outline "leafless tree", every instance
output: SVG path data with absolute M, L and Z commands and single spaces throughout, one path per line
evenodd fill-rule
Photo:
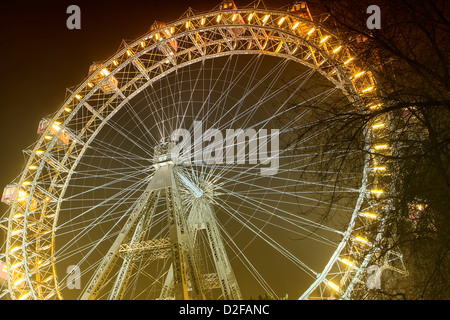
M 401 248 L 409 273 L 409 277 L 391 283 L 381 290 L 372 293 L 372 297 L 383 299 L 450 299 L 450 149 L 450 4 L 444 0 L 353 1 L 341 0 L 316 1 L 308 1 L 310 8 L 328 29 L 334 30 L 353 47 L 359 59 L 373 71 L 384 107 L 369 113 L 350 113 L 344 109 L 336 110 L 327 118 L 328 124 L 335 123 L 338 130 L 347 132 L 348 139 L 373 118 L 382 114 L 390 114 L 392 133 L 391 144 L 396 146 L 396 152 L 388 157 L 396 163 L 395 193 L 391 195 L 391 210 L 384 237 L 395 236 L 395 243 L 386 241 L 385 253 L 394 245 Z M 366 24 L 368 5 L 377 4 L 381 10 L 381 29 L 369 29 Z

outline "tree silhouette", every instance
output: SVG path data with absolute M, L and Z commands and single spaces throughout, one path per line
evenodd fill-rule
M 381 29 L 370 29 L 366 27 L 367 9 L 374 1 L 335 1 L 331 0 L 317 1 L 307 1 L 312 12 L 316 12 L 325 26 L 340 35 L 357 54 L 357 58 L 368 67 L 372 69 L 383 106 L 367 113 L 355 113 L 346 108 L 334 109 L 327 119 L 327 125 L 334 123 L 340 133 L 346 132 L 347 142 L 358 132 L 373 119 L 384 115 L 390 119 L 389 124 L 393 133 L 388 144 L 396 147 L 394 153 L 379 156 L 395 164 L 395 192 L 389 196 L 390 210 L 380 247 L 381 251 L 380 259 L 395 247 L 399 247 L 409 273 L 407 278 L 397 278 L 390 272 L 383 272 L 381 289 L 361 293 L 357 298 L 394 299 L 450 299 L 450 211 L 450 168 L 449 164 L 450 120 L 450 9 L 444 0 L 425 1 L 421 0 L 408 1 L 404 0 L 396 1 L 381 0 L 376 3 L 381 9 Z

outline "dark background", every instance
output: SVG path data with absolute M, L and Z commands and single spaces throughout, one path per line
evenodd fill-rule
M 92 62 L 105 60 L 115 53 L 123 39 L 134 39 L 147 32 L 155 20 L 170 22 L 177 19 L 190 7 L 198 11 L 207 11 L 218 5 L 221 0 L 178 0 L 174 1 L 154 0 L 141 1 L 133 0 L 124 1 L 110 0 L 73 1 L 60 0 L 56 1 L 38 0 L 34 1 L 0 0 L 0 134 L 1 138 L 0 159 L 0 191 L 21 173 L 26 160 L 22 152 L 37 139 L 36 129 L 40 119 L 57 110 L 63 104 L 66 88 L 78 85 L 87 75 L 88 69 Z M 367 16 L 363 7 L 369 4 L 387 3 L 392 4 L 398 3 L 409 4 L 413 7 L 417 1 L 406 1 L 352 0 L 346 2 L 352 13 L 357 13 L 362 17 L 358 23 L 364 27 Z M 387 25 L 396 26 L 395 22 L 389 25 L 386 14 L 403 18 L 420 26 L 417 19 L 424 12 L 412 10 L 418 15 L 411 16 L 401 10 L 401 5 L 396 10 L 386 9 L 382 5 L 382 33 L 396 32 L 396 28 L 389 29 Z M 73 4 L 81 7 L 81 30 L 67 30 L 66 21 L 69 16 L 66 12 L 67 7 Z M 289 0 L 265 0 L 267 7 L 278 8 L 286 4 Z M 425 49 L 420 50 L 428 57 L 433 57 L 433 50 L 427 51 L 425 39 L 411 37 L 419 43 L 425 44 Z M 420 60 L 420 56 L 412 61 L 429 66 L 428 59 Z M 235 0 L 239 8 L 247 4 L 251 0 Z M 6 204 L 0 204 L 0 218 L 7 209 Z M 410 29 L 400 24 L 402 18 L 397 25 L 403 28 L 406 35 L 410 34 Z M 401 49 L 403 41 L 397 43 Z M 448 18 L 448 12 L 442 14 Z M 408 95 L 414 90 L 408 90 Z M 420 180 L 422 175 L 416 175 Z M 440 2 L 435 0 L 428 3 Z
M 89 67 L 93 62 L 106 60 L 116 52 L 123 39 L 132 40 L 147 32 L 155 20 L 170 21 L 178 19 L 190 6 L 202 12 L 216 5 L 205 1 L 139 1 L 133 0 L 121 1 L 21 1 L 1 0 L 0 5 L 0 105 L 1 125 L 0 190 L 19 175 L 25 163 L 22 151 L 32 144 L 38 137 L 36 133 L 38 122 L 47 115 L 58 110 L 64 101 L 66 89 L 77 85 L 87 76 Z M 70 15 L 66 13 L 67 6 L 77 4 L 81 10 L 81 30 L 69 30 L 66 26 L 66 21 Z M 6 210 L 6 206 L 2 203 L 0 211 Z
M 176 20 L 190 7 L 199 12 L 209 11 L 222 1 L 190 0 L 143 1 L 133 0 L 122 1 L 114 0 L 69 1 L 63 0 L 41 1 L 1 0 L 0 5 L 0 135 L 1 139 L 0 158 L 0 191 L 20 174 L 26 159 L 22 152 L 37 140 L 36 130 L 40 120 L 49 114 L 57 111 L 64 101 L 66 88 L 76 86 L 87 77 L 89 67 L 93 62 L 106 60 L 118 50 L 122 40 L 134 40 L 148 31 L 155 20 L 170 22 Z M 71 16 L 65 12 L 70 5 L 78 5 L 81 10 L 81 30 L 69 30 L 66 26 L 66 20 Z M 279 8 L 290 2 L 285 0 L 273 0 L 265 4 L 270 7 Z M 251 1 L 239 1 L 235 3 L 240 7 L 248 5 Z M 0 204 L 0 217 L 7 208 L 5 204 Z
M 155 20 L 169 23 L 178 19 L 190 7 L 196 12 L 203 12 L 211 10 L 220 4 L 222 0 L 146 0 L 129 0 L 125 1 L 113 0 L 70 0 L 42 0 L 36 1 L 0 0 L 0 163 L 0 194 L 4 187 L 20 176 L 25 166 L 28 157 L 22 152 L 30 147 L 39 138 L 36 131 L 40 120 L 59 109 L 66 98 L 66 88 L 77 87 L 88 75 L 88 69 L 92 63 L 109 59 L 120 47 L 122 40 L 129 42 L 138 38 L 148 32 Z M 81 30 L 69 30 L 66 25 L 66 20 L 72 15 L 65 12 L 70 5 L 78 5 L 81 10 Z M 273 0 L 266 4 L 272 8 L 279 8 L 286 5 L 289 0 Z M 0 220 L 4 218 L 9 206 L 5 204 L 0 202 Z M 252 0 L 236 1 L 239 8 L 248 5 Z M 0 249 L 5 239 L 4 231 L 0 229 Z

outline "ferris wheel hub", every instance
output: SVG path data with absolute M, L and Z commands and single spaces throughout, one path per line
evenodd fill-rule
M 171 158 L 172 148 L 173 150 L 174 143 L 169 141 L 166 139 L 162 139 L 154 148 L 153 166 L 156 170 L 157 169 L 163 166 L 173 165 L 174 164 Z

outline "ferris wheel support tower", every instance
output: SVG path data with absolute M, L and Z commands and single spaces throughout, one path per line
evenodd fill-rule
M 221 288 L 224 299 L 242 299 L 238 284 L 226 252 L 213 209 L 208 198 L 212 195 L 205 193 L 184 175 L 171 159 L 171 152 L 174 144 L 170 142 L 163 142 L 155 148 L 154 166 L 156 170 L 146 189 L 113 244 L 97 269 L 81 299 L 95 299 L 104 285 L 113 266 L 122 255 L 123 261 L 112 290 L 109 295 L 109 299 L 117 299 L 122 297 L 124 285 L 127 281 L 131 262 L 141 250 L 137 251 L 133 248 L 144 246 L 149 251 L 155 248 L 147 243 L 138 243 L 143 239 L 156 208 L 157 201 L 161 192 L 165 193 L 168 216 L 169 239 L 165 239 L 168 243 L 172 261 L 160 298 L 165 299 L 169 298 L 169 293 L 173 291 L 174 298 L 178 300 L 199 299 L 205 299 L 202 281 L 199 271 L 199 262 L 196 258 L 194 245 L 197 228 L 205 229 L 217 272 L 217 285 Z M 187 189 L 191 191 L 196 200 L 190 211 L 186 213 L 182 207 L 180 193 L 181 183 Z

